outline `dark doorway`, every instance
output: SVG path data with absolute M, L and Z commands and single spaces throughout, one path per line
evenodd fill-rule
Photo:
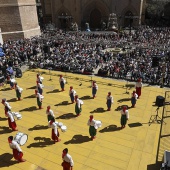
M 127 27 L 131 27 L 133 23 L 133 18 L 130 17 L 133 17 L 133 13 L 131 11 L 127 11 L 125 14 L 125 15 L 124 19 L 125 17 L 124 22 L 124 26 Z
M 97 9 L 95 9 L 91 12 L 90 17 L 90 29 L 96 29 L 101 27 L 101 12 Z

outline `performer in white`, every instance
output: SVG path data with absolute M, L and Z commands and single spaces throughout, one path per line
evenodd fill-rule
M 141 94 L 141 90 L 143 86 L 141 77 L 139 80 L 138 78 L 138 81 L 136 83 L 136 92 L 138 96 L 138 100 L 140 98 Z
M 36 84 L 37 82 L 37 87 L 36 88 L 41 95 L 42 95 L 43 91 L 43 87 L 45 86 L 37 81 Z
M 9 145 L 10 147 L 13 151 L 13 156 L 15 159 L 16 160 L 20 162 L 24 162 L 27 161 L 22 158 L 23 157 L 23 153 L 18 143 L 14 140 L 13 141 L 13 136 L 9 136 L 8 139 Z
M 14 83 L 17 81 L 13 78 L 12 80 L 10 76 L 7 76 L 7 83 L 10 84 L 11 89 L 14 89 Z
M 125 126 L 127 122 L 127 121 L 129 118 L 129 111 L 128 111 L 126 106 L 123 106 L 122 110 L 121 111 L 121 122 L 120 120 L 121 124 L 121 128 L 125 128 Z
M 23 89 L 18 86 L 17 83 L 14 83 L 14 87 L 16 92 L 16 96 L 20 102 L 21 99 L 21 94 L 23 90 Z
M 14 117 L 12 113 L 13 112 L 8 111 L 7 113 L 8 121 L 9 129 L 10 127 L 13 131 L 17 131 L 16 127 L 17 129 L 17 127 Z
M 3 101 L 1 103 L 5 106 L 4 111 L 5 109 L 5 116 L 7 116 L 7 112 L 12 110 L 10 109 L 12 108 L 8 102 L 7 102 L 5 98 L 1 100 Z
M 111 110 L 111 106 L 113 103 L 113 97 L 111 96 L 111 92 L 108 92 L 108 94 L 106 98 L 107 102 L 106 100 L 107 108 L 108 108 L 107 111 L 110 111 Z
M 97 81 L 93 81 L 92 86 L 92 92 L 93 100 L 96 96 L 97 90 L 98 90 L 98 86 L 96 82 Z
M 52 111 L 50 106 L 47 106 L 47 110 L 46 111 L 48 122 L 52 120 L 55 121 L 55 116 L 53 112 L 54 111 Z
M 57 125 L 54 120 L 52 120 L 49 122 L 49 126 L 52 128 L 52 132 L 51 137 L 53 141 L 54 139 L 54 143 L 59 142 L 62 140 L 60 139 L 59 138 L 59 132 L 57 126 Z
M 62 156 L 63 161 L 61 165 L 63 166 L 63 170 L 73 170 L 74 163 L 72 158 L 71 155 L 68 154 L 68 150 L 66 147 L 63 151 Z
M 64 76 L 60 75 L 59 81 L 61 89 L 62 89 L 63 92 L 64 90 L 64 89 L 66 81 L 63 77 Z
M 131 100 L 132 107 L 135 107 L 138 96 L 136 93 L 136 91 L 133 91 L 132 95 Z
M 44 97 L 45 96 L 43 96 L 39 93 L 38 92 L 36 89 L 35 92 L 37 100 L 37 104 L 39 108 L 39 109 L 43 109 L 42 106 L 42 101 Z
M 83 111 L 82 110 L 83 101 L 78 98 L 78 95 L 76 95 L 75 98 L 76 103 L 75 106 L 75 111 L 78 117 L 79 116 L 82 114 L 79 114 Z
M 89 133 L 91 137 L 92 140 L 96 138 L 96 134 L 97 130 L 98 126 L 97 128 L 96 122 L 93 117 L 93 115 L 90 115 L 90 119 L 89 119 L 87 124 L 89 127 Z
M 73 88 L 73 86 L 70 86 L 69 95 L 72 103 L 76 102 L 75 101 L 75 98 L 76 92 Z
M 36 81 L 38 81 L 41 85 L 43 81 L 43 77 L 40 76 L 40 74 L 37 74 L 37 78 Z

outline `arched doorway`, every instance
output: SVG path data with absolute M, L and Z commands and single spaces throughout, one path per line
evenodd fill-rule
M 94 9 L 94 11 L 93 9 L 90 15 L 90 29 L 93 29 L 100 28 L 101 24 L 101 20 L 102 16 L 100 11 L 98 9 Z
M 133 23 L 133 18 L 130 17 L 133 17 L 133 13 L 131 11 L 127 11 L 125 14 L 124 19 L 125 17 L 124 22 L 124 26 L 127 27 L 131 27 Z

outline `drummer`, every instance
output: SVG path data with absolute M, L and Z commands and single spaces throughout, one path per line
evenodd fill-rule
M 8 139 L 9 145 L 10 147 L 13 151 L 13 155 L 14 159 L 20 162 L 25 162 L 26 160 L 21 157 L 23 157 L 23 153 L 18 143 L 14 140 L 13 141 L 13 136 L 9 136 Z
M 43 78 L 39 75 L 41 74 L 37 74 L 37 78 L 36 81 L 38 81 L 41 85 L 43 81 Z
M 73 86 L 70 86 L 69 95 L 72 103 L 76 102 L 75 101 L 75 98 L 76 92 L 73 88 Z
M 107 111 L 110 111 L 111 110 L 111 106 L 113 103 L 113 97 L 111 96 L 111 92 L 108 92 L 108 94 L 106 98 L 107 102 L 106 100 L 107 108 L 108 108 Z
M 76 103 L 75 106 L 75 111 L 78 117 L 79 116 L 82 114 L 80 114 L 82 111 L 82 107 L 83 101 L 78 98 L 78 95 L 76 95 L 75 98 Z
M 54 120 L 52 120 L 49 122 L 49 126 L 52 128 L 52 132 L 51 137 L 53 141 L 54 139 L 54 143 L 59 142 L 62 140 L 60 139 L 59 138 L 59 132 L 56 124 Z
M 16 96 L 20 102 L 21 99 L 21 94 L 23 90 L 23 89 L 18 86 L 16 82 L 15 81 L 14 86 L 16 92 Z
M 39 109 L 43 109 L 42 106 L 42 99 L 44 98 L 36 89 L 35 92 L 37 100 L 37 104 L 39 108 Z
M 89 118 L 87 125 L 88 123 L 89 129 L 89 133 L 91 137 L 91 141 L 92 140 L 96 138 L 96 134 L 97 130 L 96 131 L 97 127 L 96 122 L 93 117 L 93 115 L 90 115 L 90 120 Z
M 127 121 L 129 118 L 129 112 L 126 106 L 123 106 L 122 110 L 121 111 L 121 122 L 120 120 L 121 124 L 121 129 L 125 128 L 125 126 L 127 122 Z
M 98 90 L 98 86 L 96 82 L 97 81 L 93 81 L 92 86 L 92 92 L 93 100 L 96 96 L 97 90 Z
M 47 110 L 46 111 L 48 122 L 52 120 L 55 121 L 55 116 L 53 112 L 54 111 L 52 111 L 50 106 L 47 106 Z
M 73 170 L 73 167 L 74 163 L 72 158 L 71 155 L 68 154 L 68 150 L 66 147 L 63 151 L 62 156 L 63 161 L 61 165 L 62 165 L 63 169 L 64 170 Z
M 12 113 L 13 112 L 8 111 L 7 113 L 8 121 L 9 129 L 10 127 L 13 131 L 17 131 L 16 127 L 17 129 L 17 127 L 14 117 Z
M 4 111 L 5 109 L 5 116 L 7 116 L 7 112 L 12 110 L 10 109 L 12 108 L 6 100 L 5 98 L 1 100 L 3 101 L 1 103 L 5 106 Z

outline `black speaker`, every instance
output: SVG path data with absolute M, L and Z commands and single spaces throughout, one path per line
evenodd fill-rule
M 50 46 L 46 45 L 44 45 L 43 48 L 44 53 L 50 54 Z
M 153 57 L 152 60 L 152 67 L 158 67 L 159 65 L 159 59 L 161 58 L 157 57 Z
M 165 98 L 161 96 L 157 96 L 156 99 L 156 105 L 159 107 L 164 106 Z

